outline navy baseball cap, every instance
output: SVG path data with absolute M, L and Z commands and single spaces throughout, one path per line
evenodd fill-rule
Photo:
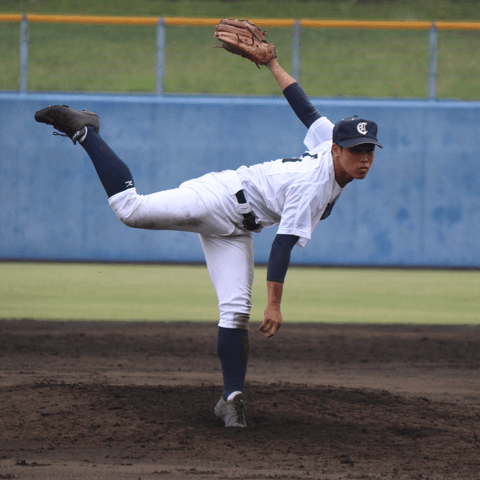
M 352 117 L 346 118 L 336 123 L 333 130 L 333 143 L 335 143 L 342 147 L 349 148 L 362 144 L 374 144 L 383 149 L 382 145 L 378 143 L 377 136 L 378 129 L 377 124 L 373 121 L 360 118 L 357 115 Z

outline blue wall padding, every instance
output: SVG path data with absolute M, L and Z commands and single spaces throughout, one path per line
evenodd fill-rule
M 52 104 L 65 104 L 75 109 L 88 109 L 100 115 L 102 136 L 131 169 L 139 194 L 177 187 L 183 181 L 210 172 L 301 154 L 305 149 L 303 141 L 306 130 L 283 98 L 248 98 L 47 94 L 26 94 L 0 93 L 0 259 L 48 260 L 202 262 L 203 256 L 197 235 L 188 233 L 133 230 L 120 223 L 108 206 L 106 195 L 84 150 L 67 139 L 53 136 L 53 128 L 33 121 L 35 111 Z M 396 266 L 480 267 L 480 102 L 430 101 L 336 100 L 312 99 L 318 110 L 334 122 L 354 114 L 375 120 L 379 126 L 379 140 L 383 145 L 367 178 L 349 185 L 328 219 L 319 224 L 312 239 L 304 249 L 294 247 L 292 262 L 298 264 Z M 260 263 L 266 262 L 276 229 L 272 227 L 255 236 L 255 260 Z

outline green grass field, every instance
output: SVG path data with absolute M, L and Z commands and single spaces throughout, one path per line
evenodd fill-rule
M 427 94 L 428 50 L 428 31 L 345 30 L 304 29 L 301 38 L 301 67 L 300 82 L 310 96 L 343 97 L 425 98 Z M 29 26 L 29 91 L 155 92 L 155 52 L 156 32 L 155 27 L 70 25 L 34 23 Z M 270 18 L 355 19 L 478 21 L 480 17 L 477 3 L 440 0 L 430 2 L 402 1 L 331 1 L 217 0 L 97 1 L 20 1 L 2 0 L 0 13 L 90 14 L 97 15 L 174 16 Z M 247 95 L 279 95 L 278 88 L 264 67 L 261 72 L 252 64 L 213 47 L 219 43 L 213 39 L 213 28 L 191 27 L 167 27 L 165 92 L 169 93 Z M 480 100 L 480 65 L 477 59 L 480 46 L 480 32 L 454 32 L 439 32 L 437 92 L 439 98 Z M 17 90 L 19 81 L 19 23 L 0 23 L 0 90 Z M 272 28 L 268 39 L 277 45 L 280 61 L 287 69 L 291 69 L 291 29 Z
M 186 321 L 216 321 L 218 317 L 216 296 L 205 266 L 178 265 L 31 263 L 3 262 L 0 266 L 0 319 L 104 320 L 163 321 L 175 320 Z M 282 310 L 285 322 L 367 323 L 461 324 L 480 324 L 480 271 L 314 268 L 291 267 L 287 275 Z M 257 267 L 253 291 L 252 321 L 261 321 L 266 300 L 265 267 Z
M 475 1 L 457 0 L 431 0 L 427 1 L 409 0 L 238 0 L 65 0 L 2 0 L 1 5 L 2 12 L 23 12 L 53 14 L 117 15 L 148 16 L 178 16 L 221 17 L 226 16 L 266 18 L 284 17 L 293 18 L 343 18 L 370 19 L 415 20 L 441 20 L 472 21 L 478 14 Z

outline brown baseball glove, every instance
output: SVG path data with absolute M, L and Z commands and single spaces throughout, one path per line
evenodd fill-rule
M 231 53 L 239 55 L 250 60 L 256 64 L 258 68 L 266 63 L 273 58 L 277 57 L 275 45 L 269 43 L 265 40 L 266 32 L 262 32 L 255 24 L 247 20 L 230 18 L 223 18 L 216 27 L 215 38 L 222 42 L 222 47 Z

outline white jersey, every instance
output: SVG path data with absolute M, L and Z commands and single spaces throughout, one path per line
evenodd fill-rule
M 304 142 L 309 150 L 299 158 L 280 159 L 248 167 L 242 166 L 236 171 L 241 180 L 248 199 L 258 219 L 264 227 L 279 225 L 278 233 L 299 236 L 298 246 L 304 247 L 311 236 L 314 229 L 320 220 L 327 217 L 343 190 L 336 181 L 333 162 L 331 153 L 333 124 L 325 117 L 321 117 L 310 127 Z
M 299 236 L 298 246 L 305 246 L 318 222 L 327 216 L 342 191 L 335 180 L 334 169 L 331 153 L 333 125 L 324 117 L 317 120 L 308 131 L 305 142 L 309 151 L 300 158 L 281 159 L 249 167 L 208 174 L 196 179 L 185 182 L 177 188 L 146 195 L 138 195 L 134 186 L 109 197 L 110 206 L 122 222 L 131 227 L 154 230 L 169 230 L 194 232 L 199 234 L 210 275 L 218 297 L 220 315 L 219 326 L 226 328 L 248 329 L 248 320 L 251 307 L 251 291 L 254 271 L 253 234 L 243 226 L 244 215 L 251 207 L 264 226 L 279 225 L 278 233 Z M 249 204 L 240 204 L 235 193 L 243 188 Z

